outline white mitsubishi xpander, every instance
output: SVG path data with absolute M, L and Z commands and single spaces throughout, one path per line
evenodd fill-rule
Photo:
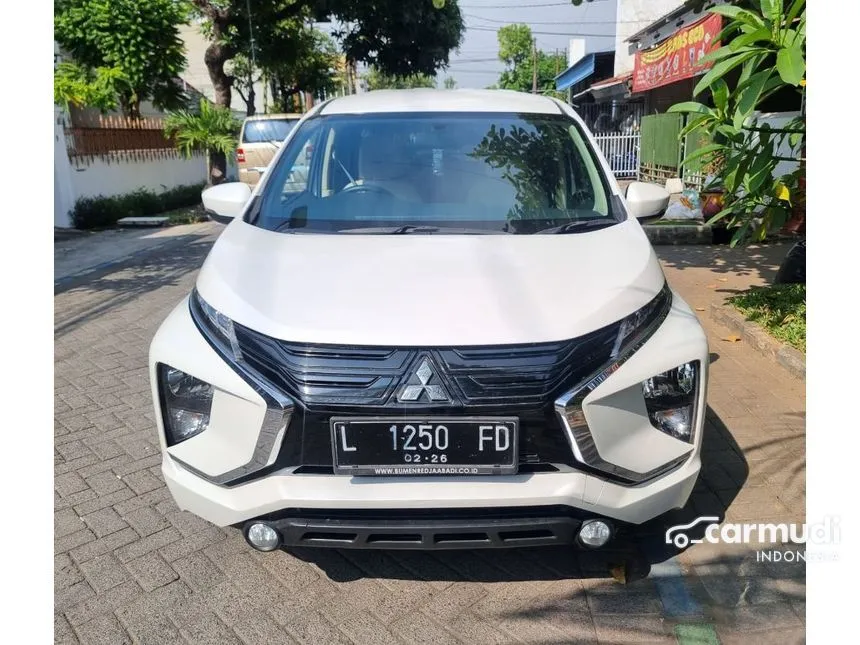
M 178 505 L 218 525 L 241 525 L 250 544 L 260 550 L 297 546 L 422 549 L 524 546 L 565 543 L 602 547 L 619 527 L 637 525 L 686 503 L 700 470 L 708 359 L 707 339 L 690 309 L 669 286 L 638 220 L 661 215 L 669 196 L 661 187 L 633 182 L 624 197 L 593 139 L 571 107 L 551 98 L 505 91 L 377 91 L 327 100 L 307 114 L 287 138 L 258 187 L 229 183 L 206 190 L 203 201 L 214 219 L 230 220 L 200 271 L 194 291 L 165 319 L 151 345 L 150 365 L 165 479 Z

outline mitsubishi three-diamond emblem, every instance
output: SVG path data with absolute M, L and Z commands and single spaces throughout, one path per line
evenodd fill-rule
M 417 370 L 409 378 L 406 383 L 399 391 L 397 397 L 398 402 L 417 402 L 424 399 L 434 402 L 445 402 L 451 400 L 444 386 L 440 384 L 429 359 L 423 358 Z

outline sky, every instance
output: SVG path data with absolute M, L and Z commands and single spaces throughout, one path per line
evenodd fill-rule
M 483 88 L 495 83 L 505 66 L 498 58 L 497 29 L 505 24 L 524 23 L 530 26 L 537 42 L 537 49 L 566 52 L 570 38 L 585 37 L 588 51 L 606 51 L 614 49 L 615 20 L 617 0 L 602 0 L 586 1 L 579 7 L 573 6 L 568 0 L 457 0 L 467 28 L 459 52 L 452 53 L 449 69 L 438 71 L 439 86 L 447 75 L 455 77 L 458 88 Z

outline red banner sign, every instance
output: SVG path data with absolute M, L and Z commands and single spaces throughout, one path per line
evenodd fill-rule
M 633 85 L 632 89 L 634 93 L 645 91 L 704 73 L 714 65 L 698 63 L 706 54 L 719 47 L 716 37 L 722 29 L 722 21 L 719 15 L 714 14 L 677 32 L 654 48 L 636 53 L 634 65 Z

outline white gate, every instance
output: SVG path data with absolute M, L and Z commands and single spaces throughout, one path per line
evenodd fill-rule
M 640 134 L 607 133 L 594 134 L 594 136 L 613 172 L 616 177 L 637 177 L 639 161 Z

